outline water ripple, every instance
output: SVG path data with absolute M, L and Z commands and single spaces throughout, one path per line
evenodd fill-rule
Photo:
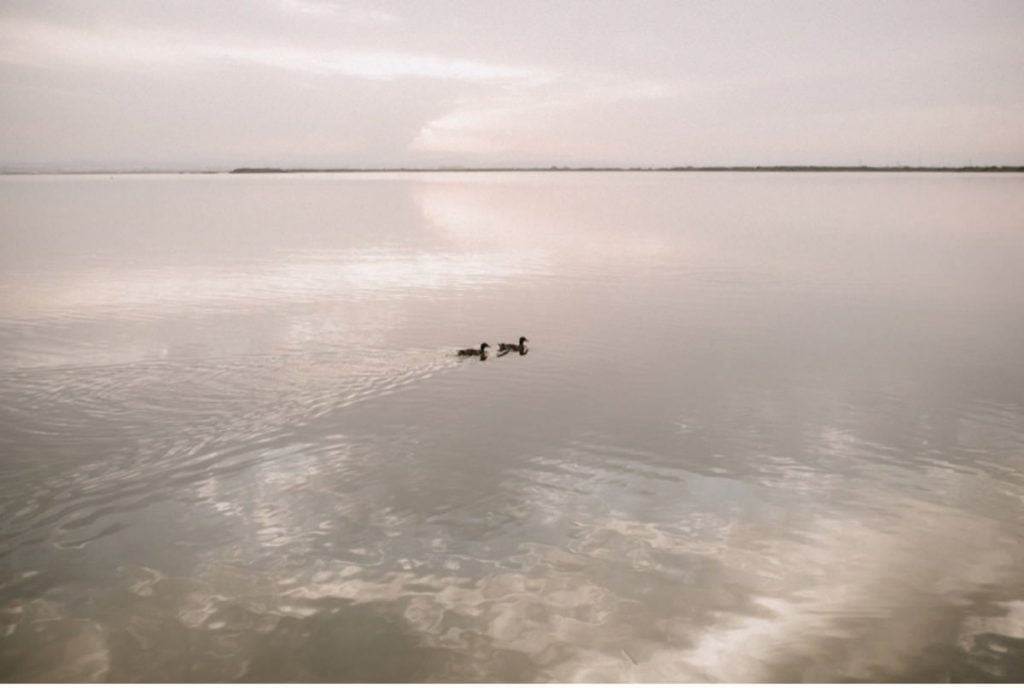
M 8 492 L 3 503 L 8 514 L 1 531 L 8 543 L 52 526 L 62 533 L 78 531 L 106 517 L 119 515 L 175 493 L 178 488 L 211 476 L 230 474 L 296 451 L 295 433 L 320 417 L 419 383 L 458 363 L 443 351 L 406 351 L 398 358 L 391 352 L 349 352 L 345 355 L 257 356 L 216 360 L 149 362 L 123 366 L 67 367 L 10 372 L 0 380 L 0 413 L 15 435 L 32 437 L 38 452 L 45 449 L 59 466 L 27 495 Z M 31 474 L 36 453 L 16 453 L 8 459 Z M 63 540 L 64 546 L 76 546 L 113 532 L 109 526 L 100 534 L 77 541 Z M 14 448 L 24 446 L 8 435 Z

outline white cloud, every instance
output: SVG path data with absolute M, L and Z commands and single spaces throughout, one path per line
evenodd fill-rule
M 571 79 L 560 79 L 552 88 L 523 90 L 513 93 L 491 94 L 473 99 L 464 99 L 448 112 L 425 124 L 411 146 L 412 151 L 485 154 L 522 148 L 523 140 L 547 129 L 552 120 L 583 116 L 590 111 L 621 102 L 661 100 L 676 97 L 680 89 L 674 84 L 652 80 L 635 80 L 617 79 L 598 74 L 577 74 Z
M 15 0 L 0 6 L 0 158 L 12 166 L 46 166 L 62 159 L 72 165 L 236 165 L 239 152 L 270 164 L 327 164 L 356 155 L 360 164 L 521 164 L 848 163 L 852 161 L 1019 164 L 1024 138 L 1021 126 L 1021 14 L 1018 5 L 937 0 L 924 8 L 837 0 L 826 7 L 789 2 L 738 7 L 728 3 L 651 3 L 640 10 L 613 0 L 541 4 L 527 10 L 498 2 L 375 3 L 368 0 L 279 0 L 157 3 L 117 0 L 32 2 Z
M 42 66 L 56 65 L 134 71 L 162 64 L 168 67 L 196 69 L 228 60 L 259 66 L 328 75 L 332 74 L 369 79 L 419 78 L 460 80 L 474 82 L 545 82 L 553 77 L 548 71 L 527 67 L 401 51 L 318 50 L 285 43 L 271 45 L 230 39 L 214 42 L 176 33 L 110 27 L 97 31 L 27 20 L 0 20 L 0 60 L 12 63 Z
M 399 21 L 399 17 L 392 13 L 378 9 L 344 6 L 330 0 L 280 0 L 280 5 L 285 11 L 320 17 L 337 17 L 345 21 L 360 24 L 391 24 Z

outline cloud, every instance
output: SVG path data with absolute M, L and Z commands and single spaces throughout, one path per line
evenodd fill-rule
M 399 21 L 399 17 L 394 14 L 378 9 L 343 6 L 329 0 L 280 0 L 280 6 L 284 11 L 320 17 L 337 17 L 349 22 L 360 24 L 391 24 Z
M 410 147 L 413 151 L 429 152 L 485 154 L 515 150 L 529 150 L 531 137 L 551 129 L 552 123 L 585 118 L 594 111 L 626 102 L 668 100 L 679 96 L 679 86 L 665 81 L 624 79 L 598 74 L 577 74 L 570 78 L 564 78 L 550 84 L 550 88 L 536 88 L 510 93 L 487 94 L 481 97 L 462 100 L 446 113 L 425 124 Z
M 535 4 L 530 12 L 495 2 L 384 3 L 301 0 L 147 3 L 122 0 L 61 1 L 6 0 L 0 11 L 0 154 L 8 166 L 164 165 L 238 165 L 238 151 L 269 164 L 359 164 L 418 165 L 772 163 L 928 162 L 1018 164 L 1024 139 L 1018 116 L 1022 107 L 1019 28 L 1023 16 L 1014 4 L 973 9 L 939 0 L 925 11 L 839 2 L 819 10 L 799 3 L 744 7 L 656 2 L 640 11 L 619 2 Z
M 200 69 L 228 61 L 258 66 L 324 75 L 339 75 L 370 79 L 420 78 L 470 81 L 545 82 L 553 76 L 547 70 L 422 53 L 381 50 L 318 50 L 287 43 L 270 44 L 229 38 L 218 40 L 201 39 L 187 34 L 130 28 L 125 26 L 107 26 L 98 31 L 32 20 L 0 20 L 0 61 L 31 66 L 67 66 L 136 71 L 161 65 L 172 68 Z

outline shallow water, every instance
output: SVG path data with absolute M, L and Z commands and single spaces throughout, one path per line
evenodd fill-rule
M 441 173 L 354 175 L 7 177 L 0 186 L 0 680 L 107 681 L 641 681 L 1024 680 L 1024 220 L 1024 178 L 1018 175 L 886 174 Z M 530 337 L 529 354 L 459 361 L 455 348 Z

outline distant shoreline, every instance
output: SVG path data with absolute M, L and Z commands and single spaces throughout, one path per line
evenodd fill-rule
M 447 168 L 306 168 L 242 167 L 231 170 L 230 174 L 250 174 L 273 173 L 279 174 L 300 173 L 356 173 L 379 172 L 604 172 L 1019 172 L 1024 172 L 1024 166 L 971 166 L 949 167 L 923 166 L 819 166 L 777 165 L 773 166 L 687 166 L 653 167 L 502 167 Z
M 1004 166 L 880 166 L 858 165 L 824 166 L 802 165 L 749 166 L 688 166 L 642 167 L 453 167 L 327 168 L 241 167 L 228 170 L 92 170 L 70 171 L 32 171 L 18 170 L 0 171 L 1 176 L 80 175 L 145 175 L 178 174 L 201 175 L 242 174 L 342 174 L 365 173 L 406 173 L 551 172 L 751 172 L 772 173 L 787 172 L 808 173 L 866 172 L 873 173 L 910 172 L 915 173 L 1024 173 L 1024 165 Z

